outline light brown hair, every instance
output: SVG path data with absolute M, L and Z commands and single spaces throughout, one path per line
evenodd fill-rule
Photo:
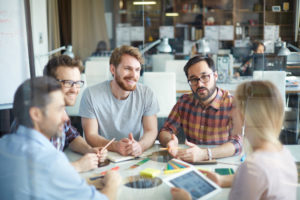
M 114 50 L 110 58 L 110 65 L 114 65 L 116 67 L 120 64 L 122 57 L 122 56 L 126 54 L 132 56 L 138 60 L 141 65 L 145 62 L 144 61 L 140 52 L 138 48 L 126 45 L 124 45 L 115 49 Z

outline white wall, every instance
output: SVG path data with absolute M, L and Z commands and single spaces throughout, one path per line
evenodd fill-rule
M 31 17 L 32 29 L 33 45 L 35 57 L 36 76 L 41 76 L 42 74 L 43 69 L 45 65 L 48 61 L 48 56 L 40 56 L 47 54 L 48 50 L 48 39 L 47 18 L 47 0 L 30 0 Z

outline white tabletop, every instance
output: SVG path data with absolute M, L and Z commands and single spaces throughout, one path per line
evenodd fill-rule
M 89 172 L 81 173 L 79 174 L 84 178 L 86 178 L 97 175 L 102 172 L 110 169 L 116 166 L 120 167 L 119 171 L 123 180 L 130 176 L 140 175 L 139 174 L 140 171 L 146 168 L 150 168 L 162 170 L 166 167 L 166 163 L 158 162 L 151 160 L 134 169 L 129 169 L 129 167 L 143 159 L 142 157 L 138 160 L 134 160 L 126 161 L 118 163 L 111 163 L 107 166 L 95 169 Z M 162 184 L 156 187 L 148 189 L 136 189 L 127 187 L 123 185 L 119 188 L 118 195 L 118 199 L 127 200 L 141 199 L 145 200 L 150 199 L 148 200 L 158 199 L 162 200 L 163 199 L 167 200 L 171 199 L 170 191 L 170 187 L 163 182 Z M 238 166 L 235 163 L 240 163 L 240 156 L 227 157 L 229 158 L 218 159 L 218 161 L 223 162 L 228 162 L 228 164 L 220 164 L 220 163 L 213 165 L 198 165 L 197 167 L 213 170 L 216 168 L 232 168 L 235 172 Z M 295 157 L 295 161 L 300 161 L 300 145 L 285 145 L 291 152 Z M 211 199 L 217 200 L 221 200 L 228 199 L 230 188 L 223 188 L 221 192 L 216 195 Z M 80 159 L 81 155 L 73 152 L 68 149 L 65 152 L 70 161 L 74 161 Z M 150 155 L 153 152 L 159 151 L 160 145 L 156 144 L 154 146 L 145 152 L 142 156 Z M 162 179 L 169 175 L 164 175 L 162 171 L 158 177 Z M 298 194 L 300 194 L 300 188 L 298 185 Z

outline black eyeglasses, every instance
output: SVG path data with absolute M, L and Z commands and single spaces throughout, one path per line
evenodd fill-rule
M 196 86 L 200 80 L 202 83 L 206 83 L 209 82 L 210 78 L 210 75 L 214 73 L 212 71 L 212 73 L 201 75 L 200 78 L 193 78 L 188 80 L 189 85 L 194 86 Z
M 64 87 L 69 88 L 73 87 L 74 85 L 76 88 L 80 88 L 84 85 L 84 81 L 80 80 L 80 81 L 64 80 L 56 80 L 62 83 Z

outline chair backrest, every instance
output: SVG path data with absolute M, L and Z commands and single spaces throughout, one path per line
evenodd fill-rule
M 254 71 L 253 74 L 253 80 L 267 80 L 273 83 L 279 90 L 282 96 L 284 104 L 285 104 L 286 92 L 286 72 L 284 71 Z
M 81 102 L 82 95 L 87 86 L 86 76 L 85 74 L 81 74 L 81 80 L 83 80 L 85 82 L 78 95 L 76 99 L 76 102 L 74 106 L 66 106 L 66 110 L 68 115 L 71 116 L 79 116 L 78 113 L 79 115 L 80 100 Z
M 176 75 L 176 90 L 190 90 L 190 87 L 187 81 L 187 79 L 183 69 L 185 65 L 187 62 L 187 60 L 167 60 L 166 62 L 166 66 L 165 71 L 168 72 L 174 72 Z
M 176 82 L 176 78 L 175 73 L 171 72 L 167 73 L 168 72 L 145 72 L 143 76 L 143 80 L 144 84 L 151 88 L 153 91 L 155 95 L 158 100 L 160 108 L 160 112 L 156 115 L 159 117 L 168 117 L 169 114 L 176 102 L 176 90 L 175 86 Z
M 85 66 L 85 73 L 88 86 L 91 86 L 104 81 L 107 80 L 111 79 L 111 75 L 109 67 L 109 59 L 92 59 L 94 60 L 90 60 L 86 61 Z

